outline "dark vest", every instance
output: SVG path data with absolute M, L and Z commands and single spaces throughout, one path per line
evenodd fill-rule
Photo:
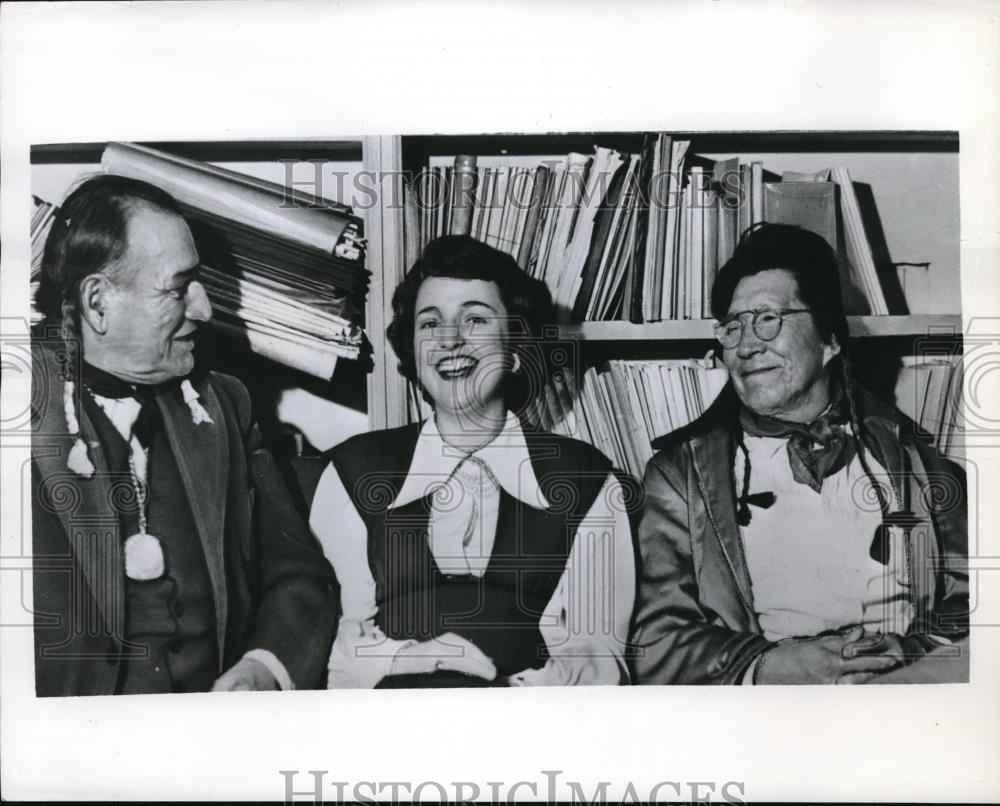
M 165 559 L 165 574 L 157 580 L 138 581 L 125 578 L 125 648 L 116 693 L 127 694 L 209 691 L 215 679 L 217 670 L 214 608 L 210 582 L 197 530 L 166 432 L 162 426 L 154 430 L 148 450 L 147 480 L 148 484 L 147 531 L 160 539 Z M 112 487 L 123 494 L 111 496 L 118 514 L 121 542 L 138 531 L 138 510 L 132 496 L 128 464 L 129 446 L 89 393 L 82 399 L 104 449 L 112 473 L 123 480 Z
M 525 429 L 525 438 L 534 473 L 551 508 L 541 511 L 524 504 L 501 489 L 495 543 L 484 577 L 442 575 L 429 548 L 428 525 L 431 506 L 430 495 L 390 511 L 386 507 L 396 498 L 407 475 L 421 427 L 417 425 L 357 436 L 334 448 L 329 455 L 368 531 L 368 561 L 376 584 L 377 624 L 390 638 L 425 640 L 451 632 L 468 639 L 495 662 L 500 682 L 509 674 L 543 666 L 549 654 L 537 625 L 563 573 L 579 522 L 584 518 L 607 479 L 611 464 L 600 452 L 583 442 Z M 383 685 L 478 685 L 478 681 L 465 675 L 444 673 L 436 675 L 413 675 L 404 679 L 386 678 Z

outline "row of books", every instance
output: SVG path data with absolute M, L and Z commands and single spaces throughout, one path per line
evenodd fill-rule
M 895 402 L 898 409 L 912 419 L 942 454 L 957 460 L 962 460 L 962 406 L 964 377 L 963 364 L 960 356 L 917 355 L 903 357 L 895 392 Z
M 727 382 L 727 372 L 722 368 L 716 368 L 711 358 L 696 360 L 614 360 L 586 368 L 579 377 L 568 367 L 559 368 L 541 388 L 522 415 L 529 424 L 543 430 L 585 441 L 599 449 L 619 468 L 638 479 L 642 478 L 647 463 L 654 453 L 651 444 L 655 439 L 682 427 L 698 417 L 713 402 Z M 407 402 L 410 423 L 432 418 L 433 411 L 413 384 L 407 384 Z
M 129 143 L 109 143 L 101 158 L 104 172 L 147 181 L 170 193 L 181 206 L 194 234 L 201 261 L 201 279 L 213 308 L 212 327 L 262 356 L 326 380 L 332 377 L 338 358 L 357 359 L 363 340 L 363 311 L 369 276 L 364 265 L 365 245 L 361 220 L 343 205 L 304 197 L 281 186 L 214 166 Z M 37 213 L 32 223 L 33 266 L 40 265 L 44 222 L 51 219 L 52 205 L 45 213 Z
M 655 439 L 683 427 L 704 412 L 727 383 L 727 372 L 708 358 L 688 360 L 614 360 L 588 367 L 579 378 L 570 368 L 560 368 L 542 388 L 523 415 L 527 421 L 538 428 L 588 442 L 598 448 L 621 469 L 640 479 L 653 452 L 651 444 Z M 904 356 L 894 395 L 897 408 L 912 419 L 941 453 L 961 462 L 963 433 L 961 415 L 963 368 L 961 356 Z M 413 385 L 408 385 L 410 421 L 415 422 L 432 417 L 432 411 Z
M 653 454 L 652 441 L 691 422 L 713 402 L 728 380 L 725 370 L 714 366 L 711 357 L 702 360 L 612 361 L 587 369 L 578 387 L 568 369 L 560 371 L 546 387 L 528 418 L 539 427 L 589 442 L 614 461 L 615 465 L 639 479 Z M 895 389 L 896 407 L 914 421 L 927 438 L 943 455 L 962 462 L 962 410 L 964 374 L 962 356 L 904 356 Z
M 652 440 L 680 428 L 698 417 L 714 400 L 726 383 L 727 375 L 724 369 L 714 367 L 711 360 L 667 360 L 651 361 L 612 360 L 595 367 L 588 367 L 579 382 L 567 368 L 557 372 L 527 417 L 541 428 L 588 442 L 598 448 L 620 468 L 636 478 L 642 478 L 647 463 L 653 456 Z
M 624 319 L 634 322 L 707 318 L 714 274 L 731 256 L 742 232 L 760 221 L 797 224 L 823 235 L 840 256 L 848 313 L 886 315 L 888 310 L 848 170 L 840 166 L 812 175 L 788 172 L 781 178 L 765 172 L 762 162 L 741 163 L 738 158 L 715 161 L 689 153 L 690 142 L 662 134 L 647 134 L 637 155 L 597 146 L 591 155 L 573 153 L 533 165 L 479 165 L 476 156 L 458 155 L 452 165 L 432 165 L 415 175 L 407 196 L 407 259 L 411 262 L 430 239 L 448 233 L 469 234 L 514 256 L 522 267 L 548 286 L 564 320 L 587 321 Z

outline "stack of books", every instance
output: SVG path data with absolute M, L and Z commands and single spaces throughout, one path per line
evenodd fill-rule
M 846 168 L 837 167 L 812 175 L 790 173 L 780 178 L 765 172 L 762 162 L 741 163 L 738 158 L 716 161 L 690 154 L 690 142 L 662 134 L 645 135 L 638 155 L 596 146 L 592 154 L 573 153 L 533 165 L 480 165 L 476 156 L 458 155 L 453 166 L 436 164 L 417 174 L 407 192 L 407 261 L 412 262 L 430 239 L 449 233 L 468 234 L 514 256 L 525 270 L 548 285 L 563 321 L 627 320 L 637 322 L 710 318 L 710 299 L 715 273 L 732 255 L 742 232 L 760 221 L 796 224 L 823 235 L 839 255 L 848 314 L 889 314 L 853 186 Z
M 128 143 L 110 143 L 101 157 L 104 172 L 145 180 L 170 193 L 182 207 L 194 233 L 202 263 L 201 278 L 213 307 L 212 327 L 241 341 L 258 354 L 324 379 L 331 378 L 338 358 L 358 358 L 363 338 L 362 315 L 369 276 L 364 266 L 364 243 L 361 220 L 343 205 L 302 196 L 281 186 L 214 166 Z

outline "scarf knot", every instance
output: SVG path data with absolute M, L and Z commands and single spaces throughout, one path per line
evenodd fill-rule
M 791 422 L 755 413 L 744 406 L 740 407 L 740 425 L 747 434 L 758 437 L 787 438 L 787 453 L 794 480 L 799 483 L 805 484 L 818 493 L 822 487 L 823 479 L 840 471 L 852 460 L 855 454 L 855 446 L 845 426 L 846 418 L 843 392 L 838 388 L 835 398 L 825 412 L 808 424 Z

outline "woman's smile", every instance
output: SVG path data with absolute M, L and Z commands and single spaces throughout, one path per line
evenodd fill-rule
M 435 367 L 440 377 L 445 380 L 452 380 L 463 379 L 471 375 L 479 364 L 478 360 L 470 356 L 459 356 L 447 357 L 438 361 Z

